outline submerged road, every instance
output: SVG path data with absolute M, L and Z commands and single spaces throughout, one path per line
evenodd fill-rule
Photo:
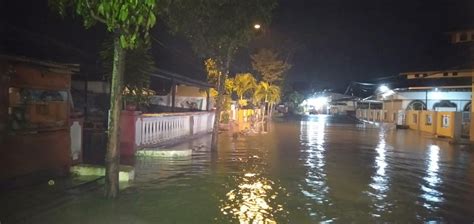
M 314 223 L 322 221 L 334 221 L 338 223 L 369 223 L 378 222 L 417 223 L 426 221 L 460 223 L 472 223 L 474 219 L 474 152 L 467 146 L 453 146 L 443 139 L 437 139 L 432 136 L 411 130 L 397 130 L 390 126 L 379 126 L 362 123 L 346 117 L 335 117 L 323 115 L 314 115 L 298 120 L 275 122 L 269 125 L 269 133 L 235 137 L 222 133 L 218 154 L 213 154 L 202 147 L 189 156 L 177 158 L 136 158 L 136 179 L 133 186 L 122 192 L 119 199 L 111 201 L 102 198 L 100 192 L 78 195 L 74 200 L 35 218 L 33 222 L 40 223 L 261 223 Z M 199 145 L 208 143 L 210 138 L 203 138 L 193 143 Z

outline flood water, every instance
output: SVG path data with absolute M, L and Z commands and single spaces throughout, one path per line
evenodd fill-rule
M 192 156 L 177 158 L 138 158 L 136 162 L 136 179 L 131 187 L 123 191 L 117 200 L 104 200 L 98 192 L 85 193 L 31 221 L 37 223 L 297 223 L 335 222 L 340 223 L 369 223 L 378 222 L 417 223 L 426 221 L 460 223 L 472 223 L 474 219 L 474 152 L 467 146 L 451 146 L 446 139 L 437 139 L 429 135 L 410 130 L 397 130 L 393 127 L 359 123 L 348 118 L 315 115 L 299 120 L 275 122 L 270 125 L 268 134 L 234 137 L 225 133 L 221 135 L 218 154 L 212 154 L 204 148 L 194 152 Z M 206 143 L 210 139 L 204 138 L 194 144 Z

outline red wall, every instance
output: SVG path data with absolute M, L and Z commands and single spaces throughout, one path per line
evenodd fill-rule
M 33 175 L 36 173 L 47 173 L 52 175 L 65 174 L 68 172 L 71 162 L 70 153 L 70 142 L 69 127 L 67 124 L 64 128 L 41 130 L 13 131 L 6 127 L 3 131 L 0 127 L 0 182 L 9 179 L 26 175 Z M 55 90 L 69 90 L 70 86 L 70 74 L 57 71 L 52 72 L 48 68 L 39 66 L 33 66 L 27 63 L 14 61 L 0 60 L 0 121 L 2 125 L 8 124 L 8 89 L 10 86 L 23 87 L 30 87 Z M 65 115 L 69 118 L 69 108 Z M 13 71 L 10 75 L 6 70 Z
M 64 130 L 62 131 L 56 131 L 28 134 L 9 135 L 5 142 L 0 146 L 0 165 L 1 169 L 0 176 L 0 180 L 8 179 L 19 176 L 36 173 L 37 172 L 47 173 L 51 175 L 60 175 L 67 174 L 71 162 L 70 159 L 69 145 L 70 139 L 68 130 Z

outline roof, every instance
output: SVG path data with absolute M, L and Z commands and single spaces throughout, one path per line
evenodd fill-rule
M 406 76 L 407 79 L 412 79 L 417 78 L 421 79 L 426 78 L 446 78 L 469 77 L 473 76 L 474 72 L 474 69 L 452 69 L 448 70 L 441 70 L 421 71 L 417 71 L 405 72 L 398 74 L 401 76 Z
M 24 57 L 15 56 L 7 55 L 1 55 L 0 53 L 0 60 L 30 64 L 37 66 L 49 68 L 58 71 L 70 73 L 75 73 L 79 72 L 80 68 L 79 64 L 63 64 L 54 62 L 46 61 Z
M 156 73 L 151 74 L 151 77 L 156 77 L 174 81 L 178 83 L 183 84 L 200 87 L 201 88 L 210 88 L 214 87 L 214 86 L 206 82 L 194 79 L 175 73 L 171 72 L 161 69 L 157 69 Z
M 448 34 L 453 34 L 463 32 L 474 32 L 474 28 L 467 28 L 465 29 L 459 29 L 447 32 L 445 33 Z

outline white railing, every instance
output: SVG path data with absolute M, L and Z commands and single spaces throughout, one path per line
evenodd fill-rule
M 201 115 L 197 115 L 193 116 L 193 134 L 196 134 L 208 132 L 212 131 L 213 120 L 214 114 L 199 114 Z
M 165 114 L 143 114 L 136 120 L 135 127 L 135 142 L 136 146 L 148 146 L 157 145 L 166 142 L 193 135 L 211 132 L 214 117 L 214 113 L 208 112 L 199 112 L 195 113 L 187 113 Z

